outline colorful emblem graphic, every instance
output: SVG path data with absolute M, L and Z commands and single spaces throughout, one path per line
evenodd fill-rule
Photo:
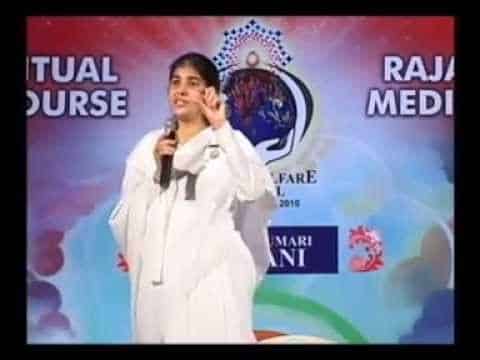
M 302 81 L 284 68 L 288 63 L 292 61 L 292 57 L 285 49 L 281 39 L 282 33 L 278 30 L 268 29 L 252 19 L 247 25 L 229 30 L 224 33 L 225 39 L 222 49 L 213 59 L 220 71 L 229 110 L 229 118 L 233 127 L 243 132 L 261 153 L 267 164 L 281 159 L 288 156 L 300 142 L 305 134 L 311 122 L 313 111 L 313 99 L 311 93 Z
M 350 248 L 357 251 L 350 261 L 350 269 L 355 272 L 366 272 L 379 270 L 384 264 L 384 259 L 383 244 L 378 233 L 360 225 L 357 229 L 350 230 L 349 243 Z

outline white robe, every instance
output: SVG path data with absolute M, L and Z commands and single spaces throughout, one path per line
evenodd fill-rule
M 239 131 L 233 130 L 228 122 L 216 131 L 209 126 L 176 150 L 174 157 L 172 182 L 166 191 L 153 181 L 156 165 L 153 154 L 156 141 L 164 133 L 163 129 L 151 131 L 138 143 L 128 158 L 119 202 L 110 216 L 109 225 L 130 267 L 132 323 L 135 342 L 144 343 L 232 343 L 255 342 L 252 319 L 254 290 L 262 280 L 269 266 L 270 252 L 267 229 L 272 213 L 278 206 L 275 189 L 270 173 L 247 138 Z M 176 177 L 186 171 L 192 175 Z

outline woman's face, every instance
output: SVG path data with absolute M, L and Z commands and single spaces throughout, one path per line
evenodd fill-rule
M 184 65 L 176 68 L 173 73 L 169 85 L 168 94 L 170 106 L 174 115 L 180 118 L 193 118 L 201 115 L 200 107 L 191 100 L 196 99 L 202 101 L 206 88 L 206 84 L 198 72 L 192 66 Z

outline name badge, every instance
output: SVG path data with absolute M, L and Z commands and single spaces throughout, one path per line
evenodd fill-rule
M 207 158 L 211 159 L 212 160 L 218 158 L 220 154 L 220 146 L 217 144 L 212 144 L 207 146 Z

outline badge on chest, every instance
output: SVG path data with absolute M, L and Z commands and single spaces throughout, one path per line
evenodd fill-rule
M 205 159 L 206 161 L 211 160 L 213 160 L 219 157 L 220 155 L 220 146 L 217 144 L 211 144 L 207 146 L 205 153 Z

